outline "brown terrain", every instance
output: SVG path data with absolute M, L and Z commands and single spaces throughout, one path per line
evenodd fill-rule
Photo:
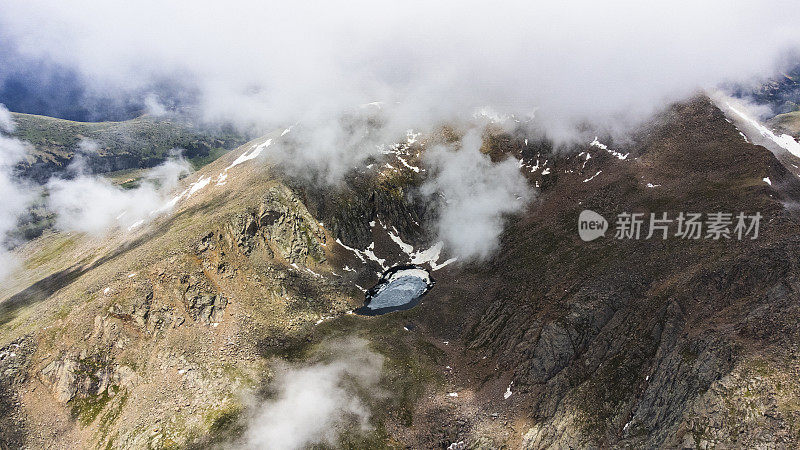
M 434 244 L 429 225 L 437 213 L 416 194 L 426 174 L 412 171 L 385 155 L 398 169 L 355 169 L 341 186 L 324 188 L 284 175 L 280 167 L 256 159 L 225 169 L 267 139 L 282 139 L 279 131 L 246 144 L 187 177 L 177 193 L 208 177 L 211 182 L 180 202 L 173 213 L 130 231 L 98 236 L 49 231 L 15 250 L 24 265 L 0 290 L 0 448 L 202 448 L 237 445 L 247 425 L 248 400 L 265 397 L 279 360 L 307 365 L 324 343 L 358 336 L 384 358 L 381 395 L 366 395 L 371 415 L 369 429 L 343 433 L 335 445 L 345 448 L 752 448 L 798 447 L 800 439 L 799 325 L 800 180 L 784 164 L 793 158 L 749 143 L 708 98 L 700 96 L 668 108 L 623 143 L 601 138 L 606 147 L 584 144 L 556 152 L 546 141 L 521 132 L 486 132 L 483 149 L 495 160 L 514 157 L 538 194 L 523 214 L 509 218 L 498 249 L 488 261 L 454 263 L 432 272 L 437 284 L 415 308 L 370 318 L 347 313 L 364 303 L 363 290 L 376 282 L 382 267 L 363 253 L 370 248 L 388 267 L 410 259 L 387 233 L 393 229 L 418 252 Z M 615 216 L 625 213 L 719 212 L 762 214 L 758 239 L 647 239 L 646 220 L 639 240 L 614 239 Z M 579 240 L 576 219 L 583 209 L 595 210 L 610 222 L 607 235 L 589 243 Z M 420 153 L 433 143 L 457 139 L 458 131 L 444 130 L 399 148 L 406 161 L 420 165 Z M 446 247 L 437 263 L 449 258 Z

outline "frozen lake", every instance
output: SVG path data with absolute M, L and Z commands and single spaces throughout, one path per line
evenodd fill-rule
M 375 286 L 366 292 L 366 301 L 364 306 L 356 310 L 355 313 L 366 315 L 379 315 L 394 311 L 409 309 L 416 305 L 421 297 L 433 286 L 434 282 L 428 271 L 417 266 L 399 266 L 388 269 Z

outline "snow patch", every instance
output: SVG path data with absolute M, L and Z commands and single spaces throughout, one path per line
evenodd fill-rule
M 529 169 L 531 173 L 535 173 L 537 171 L 542 167 L 547 164 L 548 160 L 545 160 L 543 164 L 540 164 L 540 160 L 541 159 L 537 158 L 535 166 L 527 163 L 522 159 L 519 159 L 519 168 L 527 168 Z M 549 173 L 549 168 L 548 168 L 546 173 L 542 173 L 545 174 Z
M 607 152 L 613 156 L 621 160 L 624 160 L 628 158 L 629 154 L 627 153 L 623 155 L 623 154 L 610 149 L 606 145 L 599 142 L 598 137 L 595 138 L 589 145 L 599 148 Z
M 422 134 L 420 133 L 414 133 L 413 129 L 410 129 L 406 131 L 407 139 L 406 144 L 411 145 L 417 142 L 418 142 L 418 137 Z
M 387 269 L 385 265 L 385 259 L 378 258 L 374 251 L 375 244 L 373 241 L 364 251 L 363 249 L 363 254 L 367 256 L 371 260 L 379 264 L 382 270 L 386 270 Z
M 434 271 L 444 267 L 456 261 L 458 258 L 452 258 L 446 261 L 441 264 L 437 264 L 440 258 L 441 251 L 444 243 L 440 241 L 429 248 L 419 251 L 415 251 L 413 246 L 404 242 L 400 236 L 388 230 L 387 231 L 391 240 L 396 243 L 409 258 L 409 263 L 416 265 L 421 265 L 428 264 Z
M 227 172 L 221 172 L 218 176 L 216 183 L 216 186 L 222 186 L 226 184 L 226 181 L 228 176 Z
M 513 386 L 513 381 L 508 385 L 507 389 L 504 394 L 504 399 L 508 399 L 513 393 L 511 390 L 512 384 Z
M 227 171 L 232 168 L 249 160 L 255 159 L 261 154 L 263 150 L 270 146 L 272 143 L 272 139 L 268 139 L 263 143 L 258 145 L 254 145 L 249 153 L 248 152 L 244 152 L 229 166 L 224 170 Z
M 380 267 L 384 270 L 386 270 L 385 265 L 385 259 L 381 259 L 376 256 L 374 252 L 374 242 L 371 243 L 365 250 L 361 250 L 350 247 L 344 244 L 341 240 L 337 238 L 336 243 L 348 250 L 352 252 L 365 264 L 367 259 L 371 260 L 379 264 Z M 347 271 L 347 268 L 343 269 Z
M 201 176 L 197 182 L 191 184 L 188 192 L 185 198 L 188 198 L 195 193 L 209 184 L 211 180 L 211 177 L 204 178 Z
M 599 142 L 598 137 L 593 138 L 595 139 L 588 145 L 594 146 L 601 149 L 606 150 L 608 150 L 608 147 L 605 145 Z
M 726 106 L 746 123 L 757 131 L 762 137 L 770 140 L 796 157 L 800 157 L 800 143 L 796 141 L 793 137 L 787 134 L 777 135 L 754 119 L 751 118 L 741 111 L 732 106 L 729 102 L 726 102 Z
M 585 183 L 592 180 L 593 179 L 597 176 L 603 171 L 601 170 L 600 170 L 595 173 L 595 174 L 588 178 L 583 180 L 584 184 Z
M 398 160 L 406 167 L 412 170 L 417 173 L 419 173 L 421 169 L 418 167 L 410 165 L 408 162 L 398 155 L 397 156 Z
M 402 240 L 399 236 L 388 230 L 388 234 L 391 240 L 397 244 L 405 254 L 410 255 L 414 250 L 413 246 L 405 243 Z
M 127 231 L 131 231 L 136 228 L 140 226 L 146 222 L 143 220 L 139 220 L 135 222 L 127 228 Z

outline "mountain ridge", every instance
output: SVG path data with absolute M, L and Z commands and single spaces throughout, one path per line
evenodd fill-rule
M 0 398 L 14 412 L 3 418 L 6 445 L 42 444 L 170 447 L 238 442 L 248 423 L 240 392 L 263 389 L 275 376 L 275 358 L 302 364 L 327 341 L 352 335 L 363 337 L 386 359 L 383 377 L 390 394 L 370 400 L 372 431 L 342 436 L 336 445 L 368 447 L 447 447 L 458 442 L 475 447 L 675 447 L 717 445 L 793 445 L 799 424 L 792 402 L 800 388 L 792 375 L 796 370 L 798 266 L 794 259 L 800 218 L 790 205 L 800 192 L 800 181 L 770 150 L 748 143 L 710 100 L 701 96 L 670 106 L 635 140 L 618 144 L 602 137 L 562 154 L 528 136 L 501 132 L 484 136 L 485 151 L 496 160 L 514 158 L 538 196 L 525 212 L 509 218 L 497 252 L 487 262 L 456 262 L 435 269 L 436 285 L 414 309 L 369 318 L 347 314 L 363 303 L 363 293 L 387 266 L 401 264 L 437 243 L 430 223 L 436 212 L 418 207 L 415 190 L 426 173 L 405 169 L 366 169 L 367 165 L 420 154 L 439 138 L 434 136 L 364 163 L 363 174 L 326 192 L 302 179 L 286 176 L 270 155 L 286 132 L 278 130 L 247 143 L 183 179 L 173 198 L 173 211 L 136 228 L 100 236 L 49 232 L 17 250 L 26 268 L 0 290 L 1 351 L 16 354 L 0 360 L 3 370 L 10 371 Z M 595 242 L 581 242 L 575 228 L 581 209 L 593 209 L 609 219 L 624 211 L 660 212 L 699 211 L 759 212 L 764 216 L 759 240 L 615 240 L 611 232 Z M 449 260 L 446 247 L 435 261 Z

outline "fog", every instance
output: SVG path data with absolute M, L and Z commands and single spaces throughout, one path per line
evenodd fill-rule
M 47 203 L 48 208 L 57 214 L 56 227 L 61 230 L 103 234 L 115 228 L 121 228 L 129 231 L 148 222 L 159 215 L 169 212 L 167 205 L 180 176 L 191 172 L 191 168 L 187 161 L 181 158 L 173 158 L 145 172 L 139 185 L 131 189 L 125 189 L 114 184 L 104 177 L 85 172 L 81 158 L 76 156 L 76 160 L 69 168 L 78 175 L 71 179 L 53 178 L 46 185 L 49 192 Z
M 577 1 L 555 2 L 532 1 L 435 3 L 418 1 L 278 2 L 227 1 L 163 2 L 148 0 L 133 3 L 82 1 L 81 6 L 48 0 L 38 2 L 6 1 L 0 21 L 9 45 L 22 56 L 45 59 L 74 69 L 89 81 L 88 89 L 98 94 L 140 92 L 165 80 L 197 90 L 199 110 L 206 119 L 250 123 L 291 124 L 308 117 L 328 116 L 355 105 L 377 101 L 401 104 L 395 113 L 409 128 L 456 116 L 485 104 L 505 113 L 532 114 L 556 137 L 569 136 L 575 123 L 584 120 L 611 127 L 640 119 L 665 102 L 728 80 L 742 80 L 774 73 L 783 54 L 798 45 L 800 11 L 792 1 L 748 2 L 703 1 L 609 2 Z M 149 110 L 162 113 L 164 102 L 148 96 Z
M 434 147 L 424 155 L 425 163 L 435 171 L 422 187 L 422 192 L 430 197 L 441 196 L 439 216 L 437 223 L 438 238 L 446 243 L 448 249 L 460 258 L 468 260 L 487 257 L 497 248 L 499 236 L 503 229 L 505 217 L 521 210 L 533 195 L 533 191 L 519 170 L 517 161 L 509 158 L 499 163 L 492 163 L 489 156 L 481 153 L 481 136 L 473 130 L 462 138 L 460 148 L 456 149 L 443 146 Z
M 312 444 L 336 444 L 340 432 L 345 429 L 364 431 L 370 430 L 369 420 L 371 415 L 368 406 L 362 396 L 367 395 L 373 397 L 383 395 L 379 383 L 384 358 L 370 349 L 366 340 L 355 338 L 328 342 L 323 345 L 324 360 L 313 364 L 291 366 L 279 365 L 271 385 L 274 395 L 269 401 L 253 404 L 244 441 L 238 444 L 241 448 L 287 450 L 305 448 Z
M 189 98 L 192 107 L 180 112 L 210 123 L 228 123 L 267 130 L 299 124 L 288 144 L 274 147 L 287 168 L 335 185 L 345 172 L 409 129 L 426 131 L 442 123 L 459 123 L 470 119 L 477 107 L 526 120 L 558 143 L 578 139 L 577 127 L 589 124 L 595 134 L 622 134 L 671 101 L 730 82 L 755 83 L 780 71 L 800 42 L 800 9 L 791 1 L 747 2 L 710 1 L 602 2 L 587 1 L 427 2 L 418 1 L 278 2 L 228 1 L 163 2 L 152 0 L 132 2 L 83 1 L 80 5 L 47 0 L 4 2 L 0 16 L 4 53 L 14 55 L 9 65 L 39 60 L 41 67 L 61 67 L 82 79 L 84 96 L 119 99 L 108 104 L 129 105 L 132 96 L 152 115 L 173 114 L 172 107 Z M 461 152 L 437 151 L 428 158 L 441 179 L 429 180 L 427 190 L 438 189 L 448 200 L 436 226 L 441 237 L 462 257 L 484 257 L 496 246 L 504 215 L 520 210 L 533 193 L 521 188 L 508 163 L 493 167 L 472 150 L 475 142 L 466 142 Z M 137 217 L 145 213 L 139 206 L 157 203 L 161 194 L 146 186 L 134 192 L 122 192 L 101 180 L 79 177 L 70 184 L 57 179 L 49 184 L 54 193 L 51 205 L 61 211 L 60 227 L 95 232 L 107 226 L 135 224 L 116 205 L 128 205 Z M 381 127 L 376 133 L 353 127 L 352 118 L 373 113 L 378 108 Z M 459 181 L 458 170 L 477 171 Z M 475 220 L 475 228 L 461 229 L 466 219 Z M 86 207 L 95 202 L 104 208 Z
M 8 233 L 16 227 L 18 218 L 26 209 L 29 202 L 33 200 L 36 194 L 35 188 L 13 176 L 13 168 L 15 164 L 24 158 L 28 150 L 25 143 L 3 133 L 14 131 L 14 124 L 8 110 L 0 103 L 0 193 L 4 197 L 0 204 L 0 281 L 6 279 L 17 267 L 18 261 L 9 250 L 10 245 Z

